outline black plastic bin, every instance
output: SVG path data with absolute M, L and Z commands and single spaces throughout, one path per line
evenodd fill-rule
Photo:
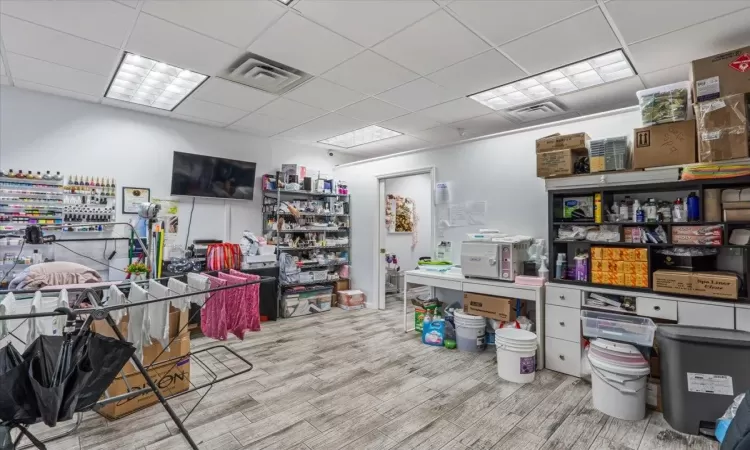
M 673 325 L 660 325 L 656 331 L 655 337 L 661 360 L 661 379 L 662 401 L 664 418 L 670 426 L 680 432 L 697 435 L 702 427 L 711 427 L 733 401 L 734 397 L 750 389 L 750 333 L 738 331 L 704 327 Z

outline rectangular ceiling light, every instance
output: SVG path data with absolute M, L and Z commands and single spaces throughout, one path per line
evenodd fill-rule
M 292 0 L 277 0 L 286 5 L 289 5 L 290 4 Z
M 105 96 L 114 99 L 171 111 L 208 77 L 204 75 L 126 52 L 110 85 Z
M 367 127 L 346 133 L 323 140 L 318 142 L 345 148 L 350 148 L 397 136 L 404 134 L 375 125 Z
M 635 71 L 621 49 L 608 53 L 511 83 L 469 96 L 473 100 L 493 109 L 500 110 L 529 103 L 546 98 L 573 92 L 582 89 L 629 77 L 635 75 Z

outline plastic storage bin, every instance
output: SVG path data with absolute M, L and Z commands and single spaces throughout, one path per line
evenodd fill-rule
M 648 126 L 662 123 L 675 122 L 686 120 L 690 118 L 691 93 L 691 83 L 687 81 L 670 84 L 635 92 L 639 100 L 643 126 Z
M 322 270 L 320 271 L 312 271 L 312 276 L 314 281 L 323 281 L 327 280 L 327 274 L 328 276 L 327 270 Z
M 703 422 L 713 423 L 722 415 L 736 396 L 750 389 L 750 333 L 740 331 L 682 325 L 660 325 L 656 333 L 656 341 L 658 345 L 660 359 L 663 414 L 666 421 L 673 428 L 683 433 L 698 434 Z
M 656 326 L 650 318 L 609 313 L 594 311 L 582 310 L 581 315 L 583 335 L 589 338 L 602 338 L 614 341 L 624 342 L 649 347 L 653 346 L 653 342 Z
M 609 138 L 591 141 L 589 150 L 590 160 L 590 168 L 591 172 L 625 170 L 630 167 L 630 149 L 627 136 Z

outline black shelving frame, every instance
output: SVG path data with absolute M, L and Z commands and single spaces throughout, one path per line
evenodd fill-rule
M 743 269 L 738 274 L 740 282 L 739 300 L 728 300 L 711 297 L 680 295 L 679 296 L 720 302 L 743 303 L 750 303 L 748 284 L 750 280 L 750 245 L 729 245 L 729 238 L 733 229 L 740 228 L 750 228 L 750 221 L 704 221 L 704 201 L 706 189 L 735 189 L 750 188 L 750 177 L 735 177 L 737 178 L 712 179 L 611 186 L 607 185 L 576 188 L 562 188 L 548 191 L 548 225 L 550 281 L 554 283 L 567 284 L 575 286 L 605 288 L 633 292 L 634 296 L 640 293 L 652 293 L 663 294 L 652 289 L 654 267 L 652 267 L 656 250 L 672 247 L 698 247 L 719 249 L 719 252 L 741 252 L 741 256 Z M 587 282 L 555 278 L 555 265 L 558 253 L 566 252 L 568 264 L 572 263 L 575 250 L 582 249 L 589 254 L 592 246 L 605 246 L 629 248 L 648 248 L 648 262 L 649 284 L 648 288 L 595 283 L 590 282 L 592 265 L 589 260 Z M 700 206 L 699 221 L 683 222 L 608 222 L 606 212 L 613 202 L 615 196 L 628 195 L 632 198 L 644 199 L 647 194 L 672 193 L 694 192 L 699 196 Z M 634 226 L 654 227 L 660 225 L 664 228 L 667 235 L 668 243 L 601 242 L 580 240 L 571 241 L 557 239 L 558 228 L 564 225 L 579 225 L 588 226 L 611 225 L 618 226 L 621 240 L 625 240 L 623 227 Z M 672 227 L 686 225 L 723 225 L 722 245 L 706 245 L 672 244 Z M 563 198 L 574 197 L 592 197 L 597 193 L 602 195 L 602 223 L 596 223 L 591 218 L 583 221 L 562 219 Z

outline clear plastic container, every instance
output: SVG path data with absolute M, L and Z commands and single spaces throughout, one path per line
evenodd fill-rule
M 583 335 L 589 338 L 602 338 L 614 341 L 625 342 L 649 347 L 653 346 L 654 335 L 657 327 L 651 319 L 642 317 L 617 314 L 594 311 L 582 310 L 581 315 Z
M 691 118 L 691 85 L 689 81 L 685 81 L 643 90 L 637 92 L 643 125 L 648 126 L 663 123 L 675 122 L 687 120 Z

